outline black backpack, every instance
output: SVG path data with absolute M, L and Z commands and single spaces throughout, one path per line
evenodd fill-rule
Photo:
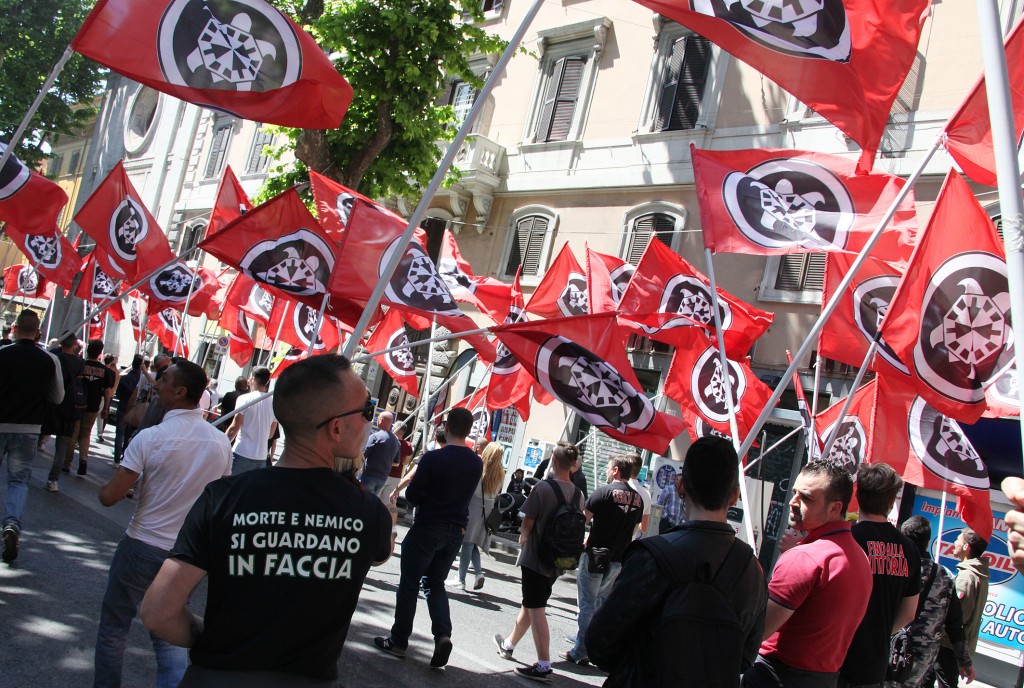
M 640 540 L 635 544 L 645 548 L 653 557 L 660 573 L 669 580 L 671 586 L 658 615 L 646 633 L 656 647 L 648 648 L 656 656 L 662 651 L 669 653 L 660 656 L 672 657 L 673 664 L 685 668 L 687 685 L 713 688 L 738 686 L 747 634 L 730 601 L 732 592 L 740 581 L 754 555 L 748 544 L 736 539 L 717 571 L 713 573 L 710 563 L 685 555 L 671 542 L 685 534 L 684 526 L 661 536 Z
M 558 505 L 546 524 L 538 544 L 538 555 L 542 563 L 560 570 L 571 570 L 577 567 L 584 549 L 586 519 L 585 515 L 578 505 L 582 492 L 574 485 L 574 493 L 571 502 L 567 502 L 561 488 L 554 479 L 544 480 L 554 492 L 558 501 Z

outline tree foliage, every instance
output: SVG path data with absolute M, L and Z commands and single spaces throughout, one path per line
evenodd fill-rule
M 453 109 L 438 103 L 452 79 L 461 79 L 479 88 L 482 83 L 469 64 L 473 56 L 499 52 L 505 44 L 472 21 L 482 19 L 479 0 L 310 0 L 300 7 L 283 3 L 278 6 L 306 24 L 328 54 L 341 56 L 334 62 L 355 90 L 353 102 L 340 128 L 328 131 L 284 129 L 286 141 L 275 153 L 293 150 L 300 163 L 287 170 L 276 170 L 263 191 L 270 196 L 305 178 L 309 168 L 372 197 L 414 194 L 417 187 L 427 185 L 443 155 L 436 142 L 452 139 L 455 133 Z
M 93 4 L 92 0 L 0 0 L 0 139 L 8 141 L 16 130 L 52 69 L 77 32 Z M 71 57 L 30 123 L 17 154 L 26 163 L 34 165 L 45 157 L 41 147 L 43 136 L 60 133 L 73 135 L 96 114 L 91 102 L 99 92 L 102 76 L 100 66 L 76 54 Z

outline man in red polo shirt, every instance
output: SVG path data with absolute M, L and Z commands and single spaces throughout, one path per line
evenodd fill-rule
M 864 615 L 872 589 L 872 577 L 867 557 L 851 534 L 851 524 L 845 520 L 847 508 L 853 493 L 853 478 L 844 467 L 830 462 L 816 461 L 804 467 L 794 484 L 789 525 L 804 534 L 800 544 L 783 553 L 778 560 L 769 585 L 763 642 L 756 662 L 744 676 L 743 688 L 833 688 L 853 636 Z

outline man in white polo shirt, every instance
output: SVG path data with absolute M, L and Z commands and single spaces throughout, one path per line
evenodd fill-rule
M 254 391 L 238 397 L 235 409 L 244 409 L 234 416 L 227 432 L 228 437 L 234 444 L 233 455 L 232 474 L 236 474 L 270 465 L 268 459 L 269 441 L 277 425 L 273 410 L 273 399 L 268 397 L 251 406 L 243 408 L 248 404 L 259 399 L 268 392 L 271 374 L 268 368 L 260 368 L 254 369 L 251 375 L 251 385 Z
M 96 645 L 94 688 L 120 686 L 125 646 L 131 625 L 143 597 L 170 552 L 187 513 L 207 484 L 231 473 L 231 447 L 225 435 L 204 420 L 203 413 L 197 406 L 207 383 L 207 376 L 201 367 L 184 359 L 176 359 L 155 384 L 154 392 L 165 411 L 163 422 L 139 432 L 126 449 L 121 463 L 111 478 L 99 491 L 99 500 L 105 506 L 112 506 L 122 499 L 142 475 L 142 488 L 136 492 L 137 508 L 111 562 L 107 588 L 102 605 Z M 151 636 L 157 660 L 157 687 L 177 686 L 187 667 L 187 651 Z

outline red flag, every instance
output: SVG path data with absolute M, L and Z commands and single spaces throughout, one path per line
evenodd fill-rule
M 148 320 L 147 326 L 150 331 L 155 334 L 163 346 L 170 351 L 181 351 L 181 355 L 188 359 L 189 349 L 187 339 L 187 333 L 183 332 L 183 336 L 179 344 L 178 332 L 182 327 L 182 316 L 178 311 L 172 308 L 165 308 L 153 313 Z
M 121 161 L 119 161 L 74 217 L 75 221 L 96 243 L 97 247 L 110 257 L 130 282 L 137 282 L 174 259 L 168 241 L 131 183 Z
M 0 171 L 0 221 L 7 222 L 18 228 L 20 232 L 35 234 L 47 234 L 55 229 L 61 211 L 68 201 L 68 196 L 60 186 L 33 171 L 12 153 Z M 0 141 L 0 157 L 7 150 L 7 143 Z
M 826 322 L 819 336 L 819 354 L 856 367 L 860 367 L 889 307 L 903 273 L 897 266 L 869 257 L 862 265 L 830 318 Z M 827 256 L 822 305 L 830 302 L 838 285 L 849 271 L 856 257 L 849 253 L 833 252 Z M 883 370 L 908 375 L 908 369 L 885 339 L 881 339 L 876 353 L 869 365 L 872 370 Z
M 872 446 L 872 429 L 874 420 L 877 380 L 872 380 L 855 391 L 853 400 L 846 416 L 839 423 L 839 415 L 846 401 L 846 397 L 842 397 L 833 405 L 815 416 L 814 428 L 823 448 L 834 433 L 835 438 L 825 458 L 844 466 L 854 477 L 862 464 L 870 462 Z M 820 448 L 811 455 L 815 458 L 820 458 Z
M 956 421 L 941 414 L 916 393 L 911 385 L 889 376 L 879 376 L 874 423 L 871 461 L 883 461 L 893 466 L 907 482 L 926 488 L 947 491 L 957 495 L 963 521 L 985 539 L 990 539 L 992 532 L 992 516 L 990 500 L 990 478 L 985 464 Z
M 405 348 L 374 356 L 379 365 L 387 372 L 394 381 L 414 397 L 418 397 L 420 393 L 413 350 Z M 377 325 L 365 345 L 368 352 L 382 351 L 394 347 L 405 346 L 409 343 L 404 323 L 397 310 L 391 307 Z
M 497 323 L 501 316 L 496 314 L 506 310 L 510 299 L 510 286 L 497 279 L 488 277 L 475 277 L 468 262 L 463 259 L 451 231 L 445 228 L 437 266 L 438 273 L 451 290 L 452 295 L 456 300 L 472 304 Z
M 356 196 L 340 250 L 338 266 L 332 274 L 329 288 L 333 304 L 335 299 L 345 302 L 365 304 L 380 280 L 386 266 L 397 249 L 407 223 L 386 209 Z M 429 325 L 430 319 L 454 333 L 477 329 L 477 325 L 460 310 L 451 292 L 422 246 L 413 240 L 407 247 L 385 290 L 382 302 L 401 310 L 403 317 L 415 328 L 422 329 Z M 465 337 L 483 360 L 493 360 L 494 346 L 481 334 Z
M 275 304 L 267 329 L 268 334 L 280 332 L 279 340 L 308 351 L 316 329 L 319 311 L 305 304 L 284 299 L 278 299 Z M 328 318 L 324 318 L 313 349 L 314 354 L 330 351 L 338 347 L 339 339 L 337 326 Z
M 264 286 L 273 293 L 297 300 L 319 310 L 335 263 L 335 246 L 307 209 L 294 189 L 289 189 L 247 213 L 200 243 L 200 247 Z
M 947 150 L 967 176 L 978 183 L 993 187 L 997 186 L 995 161 L 985 80 L 983 74 L 970 94 L 946 125 Z M 1013 110 L 1015 139 L 1019 147 L 1024 128 L 1024 38 L 1022 32 L 1023 20 L 1018 20 L 1017 24 L 1007 37 L 1004 44 L 1009 84 L 1009 94 Z
M 217 193 L 205 236 L 211 236 L 254 207 L 229 165 L 225 169 L 219 184 Z
M 808 456 L 812 456 L 819 445 L 817 436 L 811 416 L 811 408 L 806 398 L 801 379 L 796 369 L 794 367 L 793 377 L 794 390 L 804 432 L 806 445 Z M 788 364 L 792 367 L 793 359 L 788 349 L 786 353 Z
M 282 372 L 291 365 L 297 362 L 308 358 L 307 349 L 292 347 L 272 368 L 271 379 L 275 379 L 279 377 Z
M 651 240 L 617 308 L 623 317 L 623 325 L 644 336 L 678 346 L 687 345 L 692 341 L 690 331 L 696 326 L 713 332 L 715 327 L 712 296 L 708 279 L 661 241 Z M 734 356 L 744 356 L 754 342 L 766 331 L 773 321 L 773 314 L 758 309 L 729 294 L 719 287 L 718 291 L 720 315 L 727 351 Z
M 206 2 L 199 0 L 99 0 L 70 45 L 74 50 L 138 82 L 188 102 L 237 114 L 241 118 L 296 128 L 333 129 L 338 127 L 352 99 L 352 89 L 312 38 L 290 19 L 264 0 L 245 0 L 241 2 Z
M 752 253 L 762 255 L 841 250 L 859 252 L 905 183 L 904 179 L 888 174 L 856 174 L 854 162 L 834 155 L 801 151 L 770 149 L 704 152 L 690 144 L 705 247 L 714 252 Z M 915 239 L 917 225 L 913 196 L 908 195 L 873 250 L 871 255 L 894 261 L 905 260 Z
M 238 306 L 230 297 L 225 300 L 219 319 L 220 326 L 229 334 L 229 356 L 240 367 L 244 367 L 250 362 L 255 351 L 254 341 L 255 329 L 255 323 Z
M 98 340 L 102 340 L 104 337 L 106 321 L 106 313 L 101 313 L 91 316 L 86 324 L 86 341 Z M 96 304 L 92 304 L 94 307 Z
M 659 412 L 645 395 L 627 358 L 620 333 L 613 314 L 599 314 L 497 326 L 491 330 L 546 391 L 571 408 L 592 425 L 617 440 L 658 453 L 665 453 L 670 441 L 685 429 L 685 423 L 680 418 Z
M 491 414 L 486 405 L 486 399 L 488 395 L 488 385 L 485 384 L 454 404 L 450 408 L 465 408 L 473 414 L 473 424 L 468 438 L 492 440 L 491 423 Z
M 407 224 L 400 216 L 380 206 L 370 199 L 310 169 L 309 175 L 318 217 L 323 228 L 336 241 L 342 241 L 344 230 L 348 224 L 354 203 L 357 198 L 369 204 L 398 221 Z
M 984 390 L 1012 365 L 1014 355 L 1006 262 L 1002 244 L 991 221 L 959 174 L 948 174 L 931 217 L 890 306 L 882 328 L 887 342 L 909 369 L 918 393 L 941 414 L 969 423 L 975 422 L 985 410 Z
M 108 274 L 103 268 L 103 261 L 97 249 L 90 253 L 86 259 L 82 278 L 75 292 L 76 296 L 91 304 L 98 304 L 117 297 L 120 292 L 121 280 Z M 125 317 L 121 303 L 117 300 L 109 308 L 114 319 L 120 321 Z
M 537 383 L 504 344 L 499 341 L 487 389 L 487 407 L 491 410 L 500 410 L 514 405 L 524 421 L 530 419 L 530 391 Z M 511 301 L 504 325 L 524 321 L 524 301 L 520 283 L 520 272 L 517 268 L 511 291 Z
M 17 295 L 28 298 L 39 298 L 44 295 L 47 283 L 44 277 L 30 265 L 22 264 L 15 264 L 4 269 L 3 274 L 4 278 L 3 293 L 9 295 Z
M 215 272 L 205 267 L 194 268 L 179 260 L 153 274 L 139 289 L 149 296 L 154 310 L 161 310 L 165 308 L 174 308 L 182 312 L 188 304 L 187 314 L 195 316 L 206 315 L 208 318 L 215 319 L 220 310 L 218 295 L 221 285 Z
M 82 270 L 83 262 L 74 247 L 55 226 L 46 231 L 35 233 L 24 232 L 11 223 L 4 226 L 4 231 L 14 242 L 35 268 L 46 278 L 66 290 L 71 290 L 75 276 Z
M 235 275 L 227 291 L 225 306 L 230 303 L 254 321 L 264 324 L 268 324 L 276 301 L 275 297 L 258 283 L 240 272 Z
M 1019 380 L 1015 363 L 1010 369 L 996 380 L 986 391 L 986 402 L 987 406 L 986 417 L 1020 417 Z
M 631 278 L 635 271 L 635 267 L 618 257 L 602 254 L 592 250 L 587 245 L 586 249 L 586 280 L 588 288 L 588 305 L 591 313 L 612 312 L 616 310 Z
M 589 314 L 587 278 L 584 271 L 566 243 L 549 266 L 526 306 L 525 311 L 544 318 L 559 318 Z
M 148 305 L 146 299 L 137 291 L 132 291 L 126 298 L 129 308 L 129 317 L 133 332 L 136 341 L 141 341 L 144 336 L 144 326 L 143 322 L 146 318 L 148 310 Z
M 810 2 L 717 2 L 713 0 L 636 0 L 643 5 L 699 33 L 760 72 L 834 124 L 863 148 L 861 171 L 868 172 L 895 99 L 915 59 L 922 24 L 932 0 L 893 0 L 883 3 L 872 0 L 837 0 Z

